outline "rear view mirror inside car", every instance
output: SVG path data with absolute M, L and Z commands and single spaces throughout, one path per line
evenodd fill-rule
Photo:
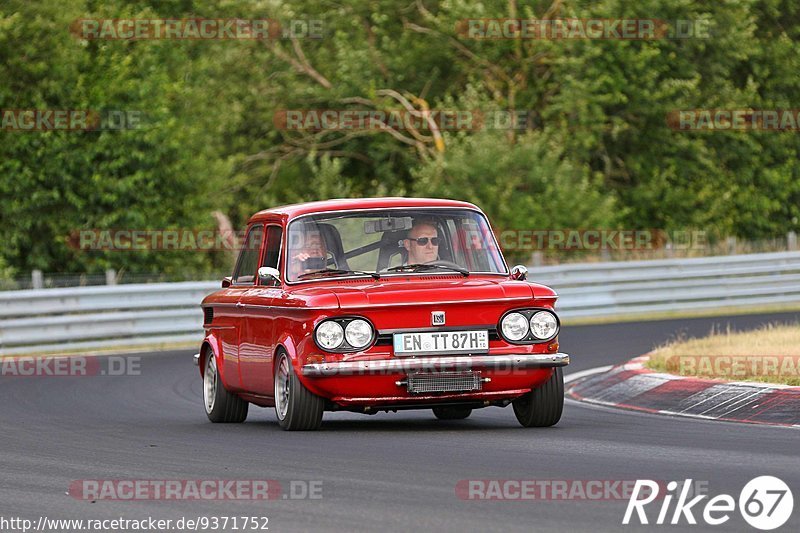
M 412 217 L 390 217 L 376 220 L 369 220 L 364 222 L 364 230 L 365 234 L 369 234 L 382 233 L 388 231 L 409 230 L 412 226 Z

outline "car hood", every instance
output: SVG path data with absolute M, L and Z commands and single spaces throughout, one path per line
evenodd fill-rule
M 327 285 L 325 289 L 336 295 L 341 309 L 369 308 L 390 306 L 396 307 L 438 304 L 458 304 L 488 302 L 529 302 L 535 298 L 555 299 L 555 292 L 544 286 L 518 281 L 436 276 L 425 276 L 424 279 L 405 278 L 386 280 L 349 280 Z M 315 293 L 323 287 L 315 287 Z

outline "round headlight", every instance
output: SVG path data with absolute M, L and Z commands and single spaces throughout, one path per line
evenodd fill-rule
M 363 348 L 369 343 L 372 338 L 372 328 L 368 322 L 362 319 L 354 319 L 345 327 L 345 338 L 350 345 L 355 348 Z
M 523 314 L 512 312 L 504 317 L 501 323 L 501 329 L 504 337 L 509 340 L 514 341 L 518 341 L 524 338 L 528 333 L 529 328 L 528 321 Z
M 548 339 L 552 337 L 556 334 L 558 327 L 557 320 L 554 314 L 547 311 L 539 311 L 532 316 L 530 320 L 530 326 L 532 334 L 538 339 Z
M 336 348 L 342 344 L 344 337 L 344 332 L 342 326 L 333 320 L 328 320 L 319 325 L 316 330 L 316 340 L 320 347 L 330 350 Z

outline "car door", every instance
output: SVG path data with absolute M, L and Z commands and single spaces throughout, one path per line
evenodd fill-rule
M 219 311 L 222 312 L 221 320 L 225 327 L 223 331 L 223 371 L 226 383 L 229 388 L 236 390 L 245 389 L 242 379 L 239 351 L 243 326 L 243 305 L 240 300 L 244 294 L 256 286 L 257 276 L 257 269 L 259 265 L 264 237 L 264 225 L 259 223 L 251 226 L 248 230 L 234 270 L 230 286 L 226 290 L 225 294 L 230 304 L 223 307 L 218 311 L 215 307 L 215 320 Z
M 269 279 L 261 281 L 257 279 L 255 287 L 243 293 L 239 302 L 242 315 L 242 327 L 239 346 L 239 363 L 243 386 L 248 392 L 269 397 L 273 395 L 273 375 L 272 371 L 273 359 L 276 344 L 275 337 L 275 310 L 273 306 L 274 300 L 279 297 L 282 290 L 282 280 Z M 282 241 L 282 227 L 277 224 L 267 224 L 263 258 L 260 265 L 279 269 L 280 253 Z

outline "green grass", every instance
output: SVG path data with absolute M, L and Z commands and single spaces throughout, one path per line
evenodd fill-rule
M 755 330 L 739 332 L 728 329 L 724 331 L 712 330 L 707 337 L 678 339 L 658 348 L 649 354 L 650 358 L 646 366 L 653 370 L 681 375 L 741 381 L 750 381 L 800 386 L 800 324 L 770 324 Z

